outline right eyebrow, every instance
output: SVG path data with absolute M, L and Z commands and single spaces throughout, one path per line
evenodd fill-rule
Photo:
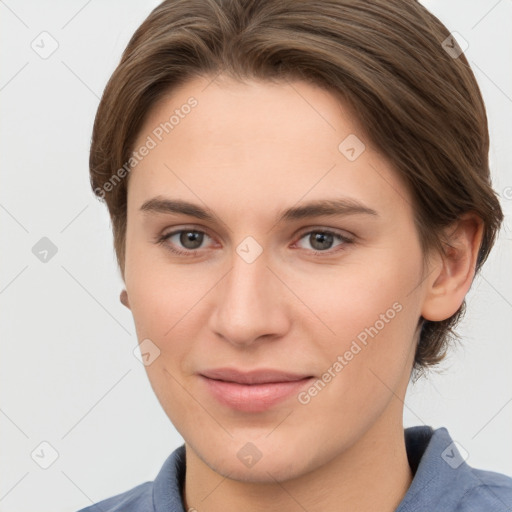
M 156 213 L 174 213 L 183 214 L 195 217 L 199 219 L 213 222 L 215 219 L 213 215 L 209 211 L 198 205 L 182 200 L 163 198 L 161 196 L 157 196 L 143 203 L 139 210 L 149 214 Z

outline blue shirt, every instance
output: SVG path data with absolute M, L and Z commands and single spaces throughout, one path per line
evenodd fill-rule
M 465 461 L 445 427 L 434 430 L 431 426 L 416 426 L 404 430 L 406 447 L 409 464 L 414 475 L 411 485 L 395 512 L 512 512 L 512 478 L 499 473 L 472 468 Z M 154 481 L 141 484 L 128 491 L 100 502 L 78 512 L 185 512 L 181 494 L 185 473 L 185 446 L 181 445 L 169 456 Z

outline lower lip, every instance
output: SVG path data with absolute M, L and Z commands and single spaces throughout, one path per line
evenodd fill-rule
M 222 404 L 237 410 L 247 412 L 262 412 L 270 408 L 293 395 L 297 395 L 302 388 L 313 380 L 313 377 L 306 378 L 294 381 L 258 384 L 242 384 L 211 379 L 200 375 L 211 394 Z

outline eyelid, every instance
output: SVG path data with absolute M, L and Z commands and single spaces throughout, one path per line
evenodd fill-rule
M 205 233 L 209 238 L 215 239 L 215 237 L 211 235 L 208 229 L 203 226 L 198 227 L 193 225 L 179 225 L 181 226 L 174 227 L 166 232 L 162 232 L 161 237 L 168 237 L 184 231 L 195 231 L 199 233 Z
M 328 233 L 336 235 L 348 241 L 352 241 L 357 237 L 353 233 L 343 230 L 336 228 L 332 228 L 324 226 L 309 226 L 306 228 L 302 228 L 295 237 L 300 240 L 303 236 L 312 232 L 317 232 Z

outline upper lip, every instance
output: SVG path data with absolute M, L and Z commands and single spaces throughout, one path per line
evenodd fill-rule
M 303 374 L 298 374 L 270 369 L 259 369 L 248 371 L 242 371 L 231 368 L 220 368 L 201 371 L 200 375 L 211 379 L 237 383 L 242 384 L 258 384 L 269 383 L 288 382 L 302 380 L 311 377 L 311 375 Z

